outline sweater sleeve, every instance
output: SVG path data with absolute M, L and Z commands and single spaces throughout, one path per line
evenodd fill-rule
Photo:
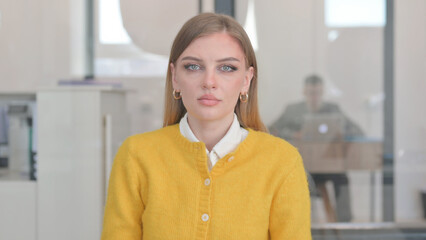
M 140 169 L 135 160 L 130 153 L 130 148 L 129 139 L 127 139 L 119 149 L 114 161 L 109 182 L 103 225 L 102 240 L 123 240 L 142 239 L 142 215 L 144 210 L 144 206 L 141 195 L 141 184 L 139 174 Z
M 275 196 L 274 197 L 271 208 L 269 228 L 271 239 L 274 240 L 295 239 L 302 240 L 311 240 L 310 206 L 310 199 L 306 174 L 304 169 L 302 160 L 299 154 L 297 154 L 297 160 L 293 168 L 284 179 Z

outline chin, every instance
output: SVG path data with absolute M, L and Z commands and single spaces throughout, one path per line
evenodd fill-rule
M 205 109 L 194 112 L 193 116 L 202 121 L 215 121 L 223 119 L 225 119 L 228 114 L 226 113 L 222 113 L 217 110 L 218 109 Z

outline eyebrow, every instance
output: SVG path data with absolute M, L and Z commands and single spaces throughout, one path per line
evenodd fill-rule
M 226 58 L 221 59 L 216 61 L 218 62 L 222 62 L 231 61 L 235 61 L 240 62 L 240 60 L 236 58 L 232 57 L 228 57 Z
M 202 62 L 202 60 L 198 58 L 190 56 L 186 56 L 188 57 L 183 57 L 181 60 L 181 61 L 186 60 L 191 60 L 199 62 Z
M 240 62 L 240 60 L 236 58 L 232 57 L 228 57 L 226 58 L 220 59 L 215 62 L 219 62 L 234 61 Z M 204 61 L 200 59 L 195 57 L 190 56 L 186 56 L 181 59 L 181 61 L 186 60 L 191 60 L 199 62 L 203 62 Z

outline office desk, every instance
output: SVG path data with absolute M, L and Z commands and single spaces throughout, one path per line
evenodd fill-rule
M 362 170 L 373 171 L 381 169 L 382 165 L 382 159 L 383 151 L 382 142 L 376 141 L 351 141 L 329 142 L 304 142 L 300 141 L 292 143 L 298 148 L 300 153 L 302 156 L 306 170 L 311 173 L 344 173 L 350 170 Z
M 371 172 L 370 181 L 371 186 L 370 201 L 371 209 L 370 220 L 374 221 L 374 212 L 375 206 L 374 202 L 375 188 L 375 173 L 382 168 L 383 149 L 382 142 L 364 139 L 353 141 L 345 141 L 323 142 L 306 141 L 292 142 L 299 150 L 302 156 L 306 170 L 310 173 L 322 173 L 327 174 L 345 173 L 351 170 L 362 170 Z M 336 215 L 335 210 L 332 206 L 329 194 L 324 184 L 322 183 L 317 185 L 317 187 L 323 197 L 324 206 L 327 216 L 329 222 L 336 222 Z

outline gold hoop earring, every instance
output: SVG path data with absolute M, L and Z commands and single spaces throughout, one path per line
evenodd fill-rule
M 181 97 L 181 92 L 174 90 L 173 89 L 173 93 L 172 93 L 175 100 L 181 99 L 182 95 Z
M 239 97 L 240 101 L 244 103 L 248 101 L 249 96 L 247 92 L 244 94 L 240 93 Z

